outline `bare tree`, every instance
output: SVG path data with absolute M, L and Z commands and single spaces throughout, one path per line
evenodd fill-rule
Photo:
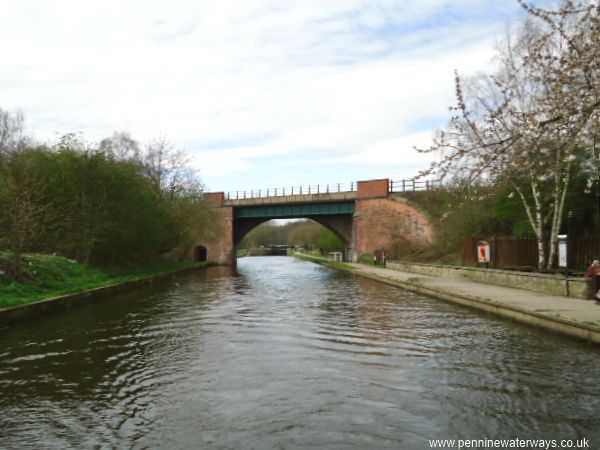
M 564 0 L 558 9 L 550 10 L 536 7 L 524 0 L 518 0 L 522 7 L 534 18 L 545 25 L 545 32 L 538 41 L 542 46 L 551 41 L 560 41 L 561 51 L 553 54 L 534 54 L 534 58 L 545 58 L 540 62 L 547 68 L 538 80 L 550 87 L 547 98 L 551 102 L 562 105 L 561 109 L 556 109 L 543 125 L 556 127 L 561 126 L 569 136 L 575 136 L 586 145 L 590 152 L 589 159 L 593 168 L 596 187 L 597 205 L 597 227 L 600 227 L 600 149 L 598 132 L 600 125 L 600 8 L 598 1 L 578 1 Z
M 184 150 L 178 149 L 163 136 L 160 136 L 147 144 L 140 160 L 146 172 L 152 183 L 155 197 L 170 201 L 174 200 L 177 196 L 202 194 L 204 187 L 196 173 L 193 169 L 189 167 L 190 158 Z
M 99 146 L 99 150 L 105 153 L 107 156 L 112 157 L 118 160 L 131 161 L 139 161 L 141 152 L 139 143 L 131 137 L 129 133 L 125 131 L 119 131 L 114 133 L 110 136 L 100 141 Z
M 86 153 L 90 152 L 91 148 L 89 142 L 84 139 L 82 132 L 70 132 L 62 135 L 54 146 L 54 149 L 58 151 L 65 150 L 72 151 L 76 151 L 82 153 Z
M 457 105 L 451 109 L 456 113 L 451 120 L 449 131 L 443 132 L 428 151 L 443 151 L 443 159 L 423 173 L 437 172 L 443 177 L 460 171 L 472 181 L 488 180 L 494 182 L 503 181 L 511 185 L 520 198 L 538 242 L 538 268 L 550 268 L 554 259 L 565 201 L 572 174 L 573 164 L 578 158 L 579 139 L 584 132 L 590 116 L 589 108 L 598 108 L 592 104 L 583 107 L 574 93 L 579 89 L 566 75 L 570 63 L 571 50 L 561 33 L 548 26 L 545 21 L 527 21 L 515 38 L 508 37 L 498 54 L 499 70 L 493 75 L 484 75 L 465 81 L 456 75 L 456 89 Z M 548 240 L 550 250 L 547 256 L 544 244 Z
M 20 147 L 25 143 L 27 139 L 24 133 L 24 117 L 21 111 L 11 113 L 0 108 L 0 157 L 11 151 L 13 151 Z

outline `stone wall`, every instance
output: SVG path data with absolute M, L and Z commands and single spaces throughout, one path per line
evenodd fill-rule
M 389 261 L 387 265 L 388 268 L 406 272 L 438 276 L 463 277 L 489 284 L 519 288 L 552 295 L 566 296 L 567 289 L 565 277 L 559 275 L 543 274 L 471 267 L 457 267 L 428 264 Z M 585 277 L 568 278 L 569 296 L 574 298 L 589 299 L 590 283 Z

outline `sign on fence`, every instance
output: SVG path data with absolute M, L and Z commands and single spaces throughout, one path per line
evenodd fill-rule
M 567 235 L 558 235 L 558 265 L 560 268 L 567 269 Z
M 479 241 L 477 245 L 478 262 L 488 264 L 490 261 L 490 246 L 488 242 L 486 241 Z
M 489 263 L 498 268 L 517 268 L 533 270 L 538 266 L 538 242 L 536 238 L 521 238 L 505 236 L 495 236 L 488 240 L 491 251 L 487 253 L 490 259 Z M 561 252 L 564 256 L 560 262 L 558 251 L 556 252 L 552 267 L 556 268 L 560 264 L 564 270 L 567 262 L 571 270 L 584 271 L 594 259 L 600 259 L 600 235 L 580 236 L 568 236 L 568 262 L 567 260 L 567 248 L 563 247 Z M 462 255 L 462 263 L 468 265 L 475 265 L 481 262 L 478 243 L 486 237 L 466 237 L 463 242 Z M 544 243 L 546 250 L 549 243 Z

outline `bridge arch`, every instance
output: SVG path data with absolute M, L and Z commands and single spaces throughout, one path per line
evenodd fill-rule
M 308 216 L 292 217 L 295 219 L 306 219 L 311 220 L 316 223 L 323 226 L 332 232 L 343 242 L 346 247 L 350 247 L 352 243 L 352 216 L 330 216 L 326 217 Z M 257 227 L 269 221 L 280 217 L 263 217 L 259 218 L 255 218 L 237 219 L 233 226 L 234 246 L 236 248 L 248 233 Z
M 212 260 L 222 263 L 235 264 L 235 249 L 245 235 L 255 227 L 271 219 L 307 218 L 323 225 L 339 236 L 348 247 L 352 260 L 356 260 L 361 255 L 389 249 L 399 238 L 415 244 L 430 242 L 433 237 L 433 229 L 426 215 L 421 211 L 404 199 L 390 195 L 394 188 L 388 179 L 358 181 L 356 189 L 345 191 L 308 193 L 295 195 L 272 196 L 235 198 L 225 198 L 225 193 L 211 193 L 209 197 L 222 212 L 222 219 L 218 223 L 218 238 L 210 245 L 209 256 Z

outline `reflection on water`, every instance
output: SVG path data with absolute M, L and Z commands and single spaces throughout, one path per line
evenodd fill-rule
M 0 448 L 157 448 L 180 449 L 213 448 L 429 448 L 427 439 L 526 438 L 591 439 L 592 448 L 600 448 L 600 352 L 591 347 L 378 283 L 286 257 L 240 259 L 236 275 L 227 268 L 210 268 L 174 282 L 78 307 L 73 310 L 0 330 Z

